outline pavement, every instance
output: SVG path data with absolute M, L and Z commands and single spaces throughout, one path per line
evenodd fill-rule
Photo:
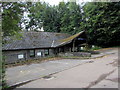
M 34 81 L 32 81 L 23 85 L 16 87 L 19 88 L 97 88 L 110 88 L 108 87 L 114 88 L 118 88 L 118 67 L 117 63 L 118 59 L 118 49 L 113 49 L 109 50 L 103 50 L 102 49 L 101 54 L 95 56 L 94 54 L 91 59 L 80 60 L 78 59 L 64 59 L 60 60 L 50 61 L 45 62 L 36 64 L 26 65 L 8 68 L 7 71 L 6 76 L 7 74 L 7 81 L 8 85 L 12 86 L 17 85 L 21 83 L 26 82 L 32 80 Z M 102 57 L 103 56 L 105 57 Z M 100 57 L 102 58 L 99 58 Z

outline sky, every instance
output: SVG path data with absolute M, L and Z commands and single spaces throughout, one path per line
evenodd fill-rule
M 58 5 L 60 1 L 61 2 L 63 0 L 42 0 L 50 4 L 51 5 Z
M 45 1 L 45 2 L 50 4 L 51 5 L 58 5 L 60 3 L 58 2 L 64 1 L 65 2 L 69 2 L 70 0 L 41 0 L 41 1 Z M 80 3 L 84 2 L 88 2 L 92 0 L 71 0 L 72 2 L 76 1 L 76 2 L 80 4 Z

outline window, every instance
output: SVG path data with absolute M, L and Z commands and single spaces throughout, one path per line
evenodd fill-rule
M 23 59 L 24 57 L 24 55 L 23 54 L 19 54 L 18 57 L 18 59 Z
M 49 49 L 46 49 L 44 50 L 45 56 L 49 55 Z
M 34 57 L 35 55 L 35 50 L 30 50 L 30 57 Z

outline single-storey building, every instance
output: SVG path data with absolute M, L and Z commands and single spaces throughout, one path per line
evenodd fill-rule
M 44 32 L 25 32 L 21 34 L 23 34 L 20 39 L 16 39 L 11 37 L 5 37 L 5 39 L 7 42 L 2 48 L 3 55 L 5 56 L 7 64 L 8 63 L 14 63 L 12 62 L 23 60 L 36 59 L 48 56 L 54 56 L 61 52 L 75 52 L 79 51 L 80 45 L 84 43 L 86 43 L 86 35 L 84 31 L 82 31 L 76 34 L 71 36 L 71 35 L 63 33 Z

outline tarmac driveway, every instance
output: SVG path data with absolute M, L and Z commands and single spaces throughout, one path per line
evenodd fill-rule
M 99 62 L 96 66 L 96 64 L 94 62 L 93 67 L 98 67 L 98 65 L 103 67 L 103 61 L 110 60 L 110 59 L 115 57 L 116 59 L 118 56 L 118 49 L 110 49 L 105 50 L 102 50 L 100 54 L 96 55 L 92 55 L 91 59 L 82 60 L 78 59 L 66 59 L 46 61 L 46 62 L 34 64 L 26 65 L 19 66 L 8 68 L 6 70 L 6 79 L 7 83 L 9 86 L 13 86 L 18 84 L 32 80 L 35 80 L 51 74 L 54 74 L 58 72 L 63 71 L 67 69 L 71 70 L 70 68 L 78 66 L 83 66 L 83 68 L 78 68 L 77 70 L 83 71 L 88 70 L 87 73 L 91 67 L 85 67 L 91 65 L 92 62 L 91 61 L 95 62 L 95 60 L 93 59 L 92 58 L 101 57 L 101 56 L 108 55 L 114 55 L 104 60 L 100 60 L 101 62 L 101 66 Z M 97 74 L 96 73 L 98 73 L 99 69 L 98 70 L 97 69 L 95 74 L 94 72 L 93 75 L 93 76 Z M 105 69 L 101 69 L 102 71 L 107 70 Z M 72 74 L 70 71 L 69 75 L 71 75 Z M 113 59 L 110 62 L 115 60 Z M 99 59 L 95 59 L 97 60 L 99 61 Z M 77 69 L 73 70 L 73 71 L 77 71 L 75 70 Z M 113 54 L 117 53 L 116 54 L 116 55 Z M 105 65 L 106 67 L 106 62 Z M 111 70 L 110 67 L 109 69 Z M 107 72 L 109 71 L 108 69 Z M 93 69 L 92 71 L 94 71 Z M 74 75 L 74 72 L 73 74 Z
M 19 88 L 85 88 L 85 90 L 93 90 L 90 88 L 100 88 L 104 90 L 109 89 L 118 90 L 118 84 L 120 84 L 119 80 L 120 78 L 120 76 L 118 76 L 118 72 L 119 60 L 118 56 L 119 54 L 117 49 L 116 52 L 112 50 L 111 50 L 109 51 L 108 51 L 107 55 L 104 56 L 100 58 L 93 59 L 94 61 L 95 62 L 91 62 L 80 65 L 77 65 L 77 66 L 61 72 L 48 76 L 48 78 L 43 78 L 27 83 L 23 85 L 18 86 L 15 90 L 17 90 Z
M 74 60 L 70 59 L 72 60 L 65 59 L 61 59 L 63 60 L 48 61 L 42 63 L 34 64 L 19 66 L 15 67 L 7 68 L 6 72 L 6 76 L 7 84 L 10 86 L 16 85 L 18 84 L 32 80 L 38 79 L 44 77 L 42 76 L 47 76 L 47 75 L 59 72 L 73 67 L 78 65 L 87 63 L 92 60 L 82 60 L 72 59 Z

